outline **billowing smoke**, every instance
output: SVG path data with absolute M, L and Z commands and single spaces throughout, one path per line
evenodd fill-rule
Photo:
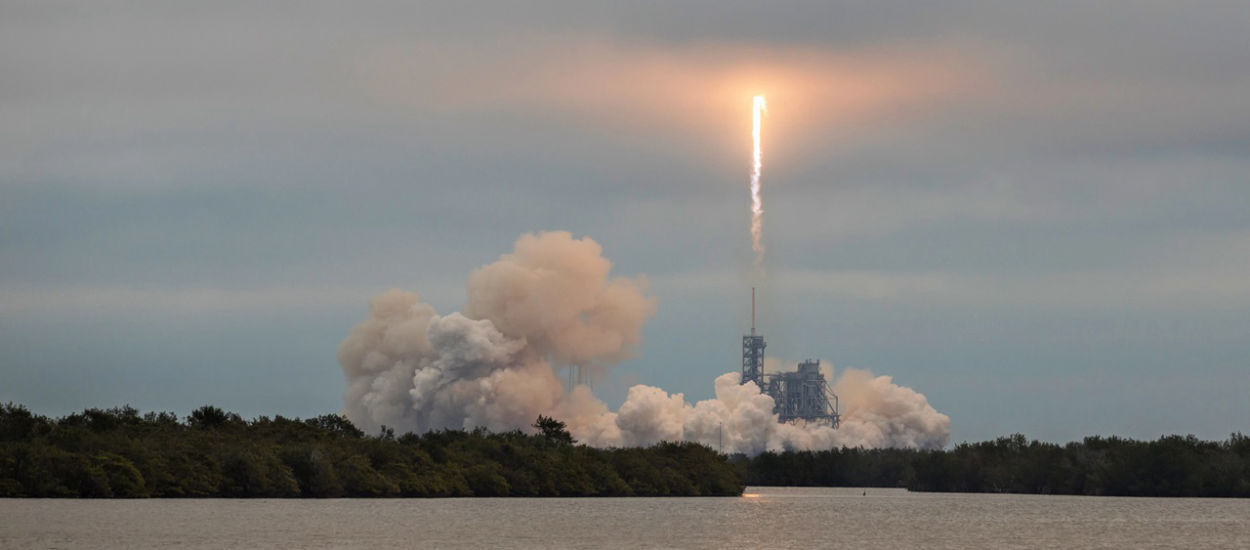
M 504 334 L 525 340 L 529 347 L 560 365 L 601 366 L 625 360 L 641 339 L 641 327 L 655 311 L 655 301 L 645 295 L 646 279 L 608 278 L 612 265 L 602 254 L 601 246 L 589 238 L 574 240 L 567 231 L 522 236 L 515 244 L 515 251 L 472 273 L 468 281 L 468 302 L 464 311 L 468 317 L 488 320 Z
M 449 428 L 527 429 L 540 413 L 564 420 L 576 439 L 595 446 L 628 446 L 680 440 L 696 441 L 731 452 L 757 453 L 767 449 L 807 449 L 840 446 L 888 447 L 893 446 L 941 447 L 947 443 L 950 420 L 930 407 L 923 395 L 863 370 L 844 370 L 833 387 L 842 398 L 842 428 L 778 424 L 771 398 L 752 385 L 739 385 L 736 372 L 715 378 L 715 398 L 691 404 L 683 396 L 645 385 L 633 386 L 619 410 L 614 413 L 583 384 L 566 391 L 556 370 L 570 365 L 601 370 L 628 358 L 639 342 L 643 324 L 655 311 L 655 300 L 646 294 L 646 280 L 610 276 L 611 264 L 590 238 L 576 239 L 564 231 L 521 236 L 514 251 L 470 274 L 465 310 L 442 316 L 412 292 L 389 290 L 371 300 L 369 318 L 355 327 L 339 348 L 339 360 L 349 385 L 345 395 L 346 414 L 355 424 L 375 434 L 382 425 L 402 432 Z
M 497 431 L 525 426 L 541 413 L 549 413 L 568 400 L 551 364 L 600 368 L 625 359 L 640 340 L 643 323 L 655 312 L 655 302 L 645 294 L 645 281 L 609 277 L 611 265 L 593 239 L 575 239 L 564 231 L 521 236 L 512 252 L 470 274 L 466 312 L 440 316 L 414 293 L 391 289 L 371 300 L 370 318 L 355 327 L 340 347 L 339 360 L 349 383 L 345 401 L 349 418 L 364 428 L 374 430 L 383 425 L 404 431 L 483 426 Z

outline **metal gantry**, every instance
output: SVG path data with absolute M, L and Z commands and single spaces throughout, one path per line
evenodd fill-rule
M 839 404 L 837 396 L 820 370 L 818 361 L 810 359 L 800 362 L 795 372 L 765 373 L 764 368 L 764 353 L 767 344 L 763 336 L 755 333 L 755 292 L 752 288 L 752 313 L 750 334 L 743 336 L 741 384 L 754 383 L 759 387 L 761 392 L 773 398 L 775 404 L 774 412 L 782 423 L 821 423 L 836 428 L 840 425 Z
M 767 393 L 774 399 L 776 412 L 781 422 L 791 422 L 796 421 L 826 423 L 836 428 L 840 422 L 837 404 L 837 397 L 829 387 L 826 379 L 819 369 L 819 362 L 811 359 L 800 362 L 795 372 L 777 373 L 769 376 Z
M 763 363 L 766 344 L 763 335 L 755 335 L 753 330 L 752 334 L 743 336 L 743 351 L 741 384 L 752 382 L 757 384 L 763 393 L 767 390 Z

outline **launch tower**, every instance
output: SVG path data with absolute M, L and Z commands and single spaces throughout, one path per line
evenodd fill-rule
M 838 398 L 819 369 L 819 362 L 811 359 L 800 362 L 795 372 L 765 373 L 763 364 L 766 345 L 764 337 L 755 333 L 755 292 L 752 288 L 752 313 L 750 334 L 743 336 L 741 384 L 754 383 L 760 388 L 761 393 L 768 395 L 775 401 L 774 412 L 782 422 L 822 423 L 835 428 L 839 426 Z
M 764 337 L 756 334 L 755 325 L 755 289 L 752 287 L 752 303 L 751 326 L 750 335 L 743 335 L 743 350 L 741 385 L 749 382 L 756 383 L 762 393 L 766 391 L 766 383 L 764 379 L 764 368 L 763 363 L 766 344 Z

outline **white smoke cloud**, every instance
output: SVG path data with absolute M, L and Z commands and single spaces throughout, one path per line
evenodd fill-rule
M 468 301 L 464 312 L 441 316 L 414 293 L 391 289 L 372 299 L 369 318 L 355 327 L 340 347 L 339 360 L 350 385 L 345 396 L 347 417 L 365 429 L 375 431 L 383 425 L 402 431 L 484 426 L 494 430 L 525 428 L 539 414 L 551 414 L 557 407 L 584 416 L 597 410 L 589 395 L 575 392 L 566 396 L 551 364 L 601 368 L 627 358 L 640 341 L 642 325 L 655 311 L 655 300 L 645 294 L 646 279 L 610 278 L 611 263 L 603 257 L 601 247 L 590 238 L 576 239 L 564 231 L 521 236 L 512 252 L 473 272 L 468 279 Z
M 473 272 L 468 279 L 468 300 L 464 311 L 442 316 L 412 292 L 389 290 L 371 300 L 369 318 L 355 326 L 339 348 L 339 360 L 346 377 L 345 412 L 354 423 L 371 433 L 386 425 L 400 432 L 482 427 L 494 430 L 526 429 L 540 413 L 564 420 L 576 439 L 595 446 L 628 446 L 680 440 L 695 441 L 730 452 L 756 453 L 766 450 L 827 448 L 835 446 L 887 447 L 892 446 L 940 447 L 947 443 L 950 419 L 931 408 L 923 395 L 866 371 L 846 369 L 833 385 L 842 399 L 843 421 L 840 430 L 818 425 L 779 424 L 773 412 L 773 400 L 754 385 L 739 385 L 736 372 L 715 378 L 715 398 L 691 404 L 683 396 L 645 385 L 633 386 L 619 410 L 614 413 L 583 384 L 566 392 L 554 369 L 570 365 L 602 369 L 628 358 L 641 339 L 642 324 L 655 312 L 655 300 L 646 295 L 646 280 L 610 277 L 611 264 L 590 238 L 576 239 L 564 231 L 521 236 L 512 252 Z M 822 372 L 832 377 L 832 365 L 822 364 Z
M 534 349 L 550 356 L 555 363 L 588 366 L 611 364 L 627 358 L 634 347 L 640 342 L 642 325 L 655 311 L 655 300 L 645 295 L 646 279 L 608 278 L 612 263 L 602 256 L 602 248 L 590 238 L 574 239 L 568 232 L 550 232 L 537 235 L 523 235 L 515 244 L 515 251 L 472 273 L 468 281 L 468 302 L 464 311 L 469 318 L 488 319 L 504 334 L 525 339 Z
M 842 421 L 839 429 L 819 424 L 781 424 L 773 412 L 774 401 L 752 384 L 739 385 L 739 373 L 727 373 L 714 379 L 715 398 L 689 404 L 682 394 L 668 394 L 659 388 L 642 385 L 633 386 L 617 415 L 603 411 L 597 422 L 612 421 L 620 432 L 593 433 L 574 430 L 574 435 L 594 446 L 645 445 L 667 440 L 695 441 L 731 453 L 755 454 L 767 450 L 827 449 L 833 447 L 909 447 L 934 448 L 946 446 L 949 436 L 949 417 L 934 410 L 922 394 L 894 384 L 889 376 L 875 376 L 868 370 L 845 369 L 834 385 L 835 392 L 842 396 Z

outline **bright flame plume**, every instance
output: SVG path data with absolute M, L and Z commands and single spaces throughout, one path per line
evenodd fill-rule
M 758 268 L 762 266 L 765 250 L 762 240 L 762 206 L 760 180 L 762 165 L 761 142 L 761 113 L 766 110 L 766 102 L 763 95 L 758 95 L 753 97 L 753 167 L 750 178 L 751 200 L 751 225 L 752 245 L 755 255 L 755 264 Z

